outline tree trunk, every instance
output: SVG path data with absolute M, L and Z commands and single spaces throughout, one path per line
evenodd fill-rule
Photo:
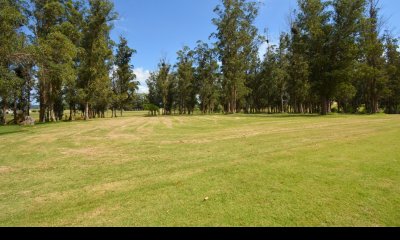
M 378 103 L 377 98 L 375 94 L 373 94 L 371 98 L 371 112 L 372 114 L 376 114 L 378 111 Z
M 0 120 L 0 125 L 5 125 L 6 123 L 6 110 L 7 106 L 5 105 L 7 105 L 5 101 L 3 99 L 2 110 L 2 114 Z
M 17 109 L 17 101 L 15 96 L 14 99 L 13 109 L 14 117 L 14 124 L 18 124 L 18 120 Z
M 327 115 L 328 111 L 328 106 L 327 101 L 325 97 L 322 97 L 321 100 L 321 115 Z
M 89 103 L 87 102 L 86 101 L 85 106 L 84 118 L 85 122 L 87 120 L 89 120 Z
M 73 113 L 72 104 L 70 104 L 70 112 L 69 121 L 72 121 L 72 117 Z
M 46 108 L 45 88 L 43 85 L 44 85 L 43 80 L 42 79 L 40 82 L 40 98 L 39 96 L 40 104 L 39 117 L 39 121 L 43 123 L 45 122 Z
M 57 121 L 56 120 L 54 109 L 54 104 L 51 104 L 50 107 L 50 121 L 55 122 L 53 121 Z
M 45 122 L 45 118 L 46 110 L 43 98 L 42 97 L 41 95 L 40 99 L 40 103 L 39 118 L 39 122 L 45 123 L 43 122 Z
M 327 100 L 327 105 L 328 107 L 327 112 L 330 113 L 331 113 L 332 106 L 332 102 L 329 100 Z

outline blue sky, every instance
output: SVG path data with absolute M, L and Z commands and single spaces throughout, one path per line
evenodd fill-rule
M 175 63 L 176 52 L 185 45 L 193 48 L 197 40 L 208 41 L 209 35 L 216 30 L 211 21 L 215 16 L 213 9 L 221 2 L 218 0 L 114 0 L 116 11 L 119 13 L 120 19 L 114 23 L 115 26 L 112 32 L 112 38 L 117 41 L 119 35 L 125 36 L 128 40 L 130 47 L 136 49 L 137 53 L 133 58 L 132 63 L 135 67 L 135 71 L 137 78 L 141 83 L 140 92 L 147 92 L 145 81 L 150 71 L 156 69 L 158 61 L 162 57 L 166 57 L 170 63 Z M 256 25 L 262 34 L 267 27 L 269 37 L 272 42 L 276 42 L 280 32 L 288 30 L 287 21 L 290 11 L 296 8 L 296 0 L 260 0 L 263 2 L 259 16 L 256 21 Z M 381 0 L 382 14 L 384 17 L 386 28 L 390 29 L 395 36 L 400 36 L 400 0 Z

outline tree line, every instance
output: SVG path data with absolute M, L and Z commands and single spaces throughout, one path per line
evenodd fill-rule
M 177 53 L 176 64 L 169 64 L 165 59 L 161 59 L 157 70 L 153 72 L 147 82 L 149 89 L 148 100 L 152 105 L 163 109 L 163 114 L 191 114 L 196 106 L 204 113 L 218 112 L 233 113 L 241 112 L 250 113 L 279 113 L 283 112 L 296 113 L 314 113 L 327 114 L 333 110 L 345 113 L 353 113 L 360 111 L 371 113 L 382 111 L 389 113 L 400 113 L 400 56 L 398 39 L 382 29 L 378 0 L 298 0 L 298 9 L 291 14 L 289 31 L 281 33 L 278 44 L 272 44 L 267 37 L 259 34 L 254 22 L 258 14 L 260 3 L 242 0 L 223 0 L 214 10 L 217 17 L 211 20 L 218 30 L 210 35 L 214 42 L 209 44 L 199 41 L 193 50 L 186 46 Z M 267 52 L 262 58 L 258 54 L 262 44 L 267 44 Z
M 259 1 L 233 0 L 224 0 L 213 10 L 216 16 L 212 21 L 217 30 L 209 36 L 211 43 L 199 41 L 193 49 L 186 46 L 177 52 L 177 60 L 173 65 L 165 59 L 160 60 L 157 70 L 151 73 L 146 82 L 149 89 L 148 95 L 137 94 L 138 84 L 130 61 L 136 51 L 128 46 L 127 40 L 121 36 L 118 44 L 112 41 L 109 35 L 118 16 L 111 0 L 0 0 L 0 124 L 6 124 L 5 113 L 8 108 L 14 109 L 14 123 L 18 123 L 19 117 L 28 115 L 33 98 L 40 104 L 39 117 L 40 122 L 63 120 L 64 109 L 69 109 L 68 120 L 73 120 L 78 113 L 85 119 L 104 117 L 106 111 L 111 110 L 114 117 L 128 107 L 138 109 L 145 108 L 156 114 L 161 108 L 163 114 L 193 114 L 197 108 L 204 114 L 217 112 L 232 113 L 242 112 L 249 113 L 330 113 L 333 102 L 337 103 L 336 110 L 345 113 L 354 113 L 361 110 L 370 113 L 382 111 L 389 113 L 400 113 L 400 56 L 398 39 L 382 29 L 379 0 L 298 0 L 298 9 L 291 14 L 289 31 L 280 33 L 279 42 L 275 44 L 266 36 L 260 33 L 254 23 L 259 13 L 260 5 Z M 266 55 L 259 57 L 260 47 L 267 45 Z
M 85 120 L 97 117 L 103 117 L 107 109 L 113 109 L 113 116 L 117 116 L 117 110 L 121 110 L 133 99 L 139 83 L 135 79 L 133 67 L 130 63 L 135 50 L 130 48 L 126 39 L 121 36 L 118 44 L 111 40 L 110 33 L 114 22 L 118 17 L 111 0 L 0 0 L 0 77 L 0 95 L 1 113 L 0 124 L 6 124 L 5 113 L 7 108 L 14 109 L 14 123 L 20 121 L 19 117 L 28 115 L 32 98 L 35 97 L 40 105 L 39 115 L 39 122 L 58 121 L 64 118 L 64 108 L 70 109 L 69 120 L 73 120 L 77 112 L 81 112 Z M 31 96 L 31 92 L 37 92 L 36 96 Z

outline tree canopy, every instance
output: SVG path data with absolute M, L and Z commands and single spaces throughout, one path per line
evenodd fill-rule
M 209 42 L 198 41 L 195 47 L 184 46 L 178 51 L 175 63 L 170 63 L 163 58 L 147 80 L 148 94 L 138 94 L 139 84 L 134 73 L 132 61 L 136 53 L 124 36 L 120 36 L 118 44 L 112 40 L 110 35 L 118 15 L 111 0 L 0 0 L 0 120 L 0 124 L 6 124 L 6 111 L 11 108 L 14 113 L 13 123 L 20 122 L 17 112 L 22 112 L 22 116 L 29 115 L 31 102 L 35 97 L 40 106 L 40 122 L 71 120 L 81 117 L 86 120 L 97 117 L 104 117 L 107 110 L 112 110 L 112 116 L 117 116 L 117 110 L 122 114 L 124 110 L 151 108 L 153 113 L 161 109 L 163 114 L 192 114 L 197 110 L 203 114 L 220 112 L 229 113 L 312 113 L 329 114 L 332 110 L 347 113 L 365 112 L 374 114 L 383 111 L 387 113 L 400 113 L 400 56 L 398 38 L 382 28 L 379 0 L 297 0 L 298 8 L 291 15 L 287 31 L 280 34 L 278 43 L 273 44 L 268 37 L 260 33 L 254 23 L 258 16 L 260 1 L 223 0 L 214 8 L 215 17 L 211 21 L 217 30 L 209 36 Z M 264 56 L 259 55 L 261 45 L 266 46 L 267 51 Z M 334 102 L 338 103 L 336 109 L 331 108 Z M 69 108 L 69 117 L 63 114 Z

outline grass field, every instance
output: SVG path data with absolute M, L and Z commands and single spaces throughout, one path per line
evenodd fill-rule
M 145 117 L 142 111 L 122 118 L 39 125 L 32 127 L 20 127 L 16 126 L 0 127 L 0 226 L 400 226 L 400 116 L 379 115 L 373 116 L 336 115 L 323 117 L 315 116 L 258 115 Z

